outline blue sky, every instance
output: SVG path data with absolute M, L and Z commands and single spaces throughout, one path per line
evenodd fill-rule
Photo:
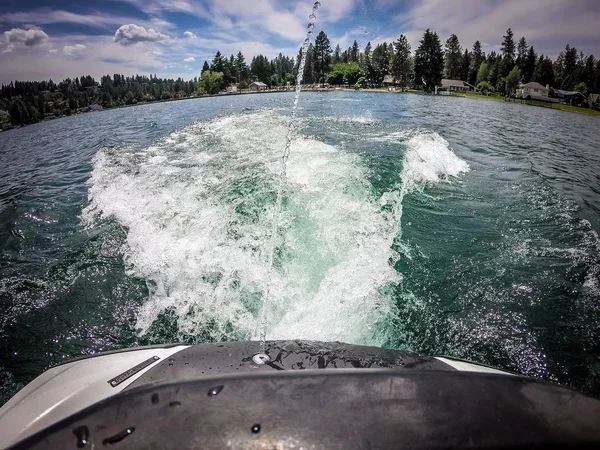
M 205 59 L 210 60 L 217 50 L 227 55 L 242 50 L 248 61 L 259 52 L 273 58 L 280 52 L 295 56 L 305 35 L 305 29 L 313 2 L 302 0 L 109 0 L 85 1 L 3 0 L 0 4 L 0 81 L 55 79 L 85 75 L 155 73 L 162 76 L 191 78 L 198 75 Z M 479 38 L 486 52 L 498 49 L 505 30 L 511 26 L 517 39 L 524 34 L 537 52 L 555 56 L 567 43 L 600 58 L 600 0 L 321 0 L 316 29 L 327 31 L 332 43 L 347 47 L 356 39 L 362 47 L 369 41 L 376 43 L 394 40 L 401 34 L 406 34 L 414 50 L 425 28 L 436 30 L 444 41 L 452 33 L 457 34 L 463 47 L 470 47 Z

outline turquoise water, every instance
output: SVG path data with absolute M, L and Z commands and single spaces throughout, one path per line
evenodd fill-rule
M 232 96 L 154 104 L 69 117 L 0 134 L 0 393 L 3 401 L 46 368 L 68 358 L 123 347 L 156 343 L 256 339 L 262 296 L 270 291 L 267 339 L 336 340 L 460 357 L 555 381 L 600 395 L 600 154 L 597 137 L 598 118 L 514 104 L 458 98 L 354 92 L 304 93 L 300 102 L 298 136 L 292 144 L 275 255 L 275 271 L 269 273 L 268 254 L 280 159 L 284 147 L 293 94 Z

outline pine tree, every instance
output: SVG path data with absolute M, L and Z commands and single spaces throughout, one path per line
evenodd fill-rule
M 482 50 L 481 44 L 479 40 L 474 43 L 471 55 L 471 63 L 469 72 L 469 76 L 468 83 L 476 85 L 477 83 L 477 76 L 480 65 L 484 62 L 485 56 Z
M 210 67 L 207 61 L 205 61 L 201 71 L 203 74 L 206 70 L 210 70 Z
M 394 51 L 391 70 L 396 82 L 400 84 L 402 91 L 409 84 L 412 67 L 411 49 L 407 39 L 404 35 L 401 35 L 398 40 L 394 42 Z
M 553 65 L 550 59 L 544 57 L 544 55 L 541 55 L 536 66 L 533 79 L 537 82 L 545 86 L 548 85 L 553 86 L 555 82 L 555 75 Z
M 532 45 L 528 51 L 524 67 L 521 72 L 523 82 L 526 83 L 533 81 L 538 81 L 534 79 L 534 73 L 537 59 L 538 58 Z
M 224 70 L 224 63 L 222 55 L 220 51 L 217 51 L 214 58 L 213 59 L 210 69 L 214 72 L 221 72 L 221 74 Z
M 384 77 L 390 73 L 390 69 L 392 54 L 388 45 L 386 41 L 384 43 L 377 45 L 373 51 L 371 57 L 371 62 L 373 74 L 373 80 L 375 84 L 379 86 L 383 83 Z
M 458 39 L 456 35 L 452 34 L 446 42 L 445 47 L 445 74 L 446 78 L 453 79 L 460 79 L 462 56 L 462 50 Z
M 466 49 L 462 57 L 461 64 L 461 74 L 459 79 L 468 82 L 471 62 L 471 56 L 470 52 Z
M 527 60 L 528 50 L 529 48 L 525 37 L 522 37 L 519 41 L 517 47 L 517 56 L 516 63 L 522 73 L 525 69 Z
M 334 64 L 334 65 L 340 62 L 341 62 L 341 49 L 339 44 L 337 44 L 337 45 L 334 52 L 332 60 L 332 64 Z
M 425 32 L 415 55 L 415 83 L 424 85 L 427 90 L 431 90 L 441 83 L 442 76 L 444 68 L 444 60 L 441 42 L 436 32 L 431 32 L 428 28 Z
M 349 62 L 357 62 L 359 61 L 359 57 L 360 51 L 357 41 L 355 40 L 350 50 L 349 55 Z
M 318 78 L 319 83 L 325 83 L 325 76 L 331 69 L 331 59 L 332 51 L 329 39 L 324 31 L 321 31 L 315 39 L 314 52 L 314 70 Z
M 511 28 L 507 28 L 506 35 L 503 36 L 503 41 L 501 47 L 502 55 L 504 59 L 508 61 L 511 66 L 514 62 L 515 55 L 515 51 L 514 34 Z

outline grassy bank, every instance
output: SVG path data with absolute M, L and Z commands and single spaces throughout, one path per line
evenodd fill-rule
M 499 101 L 508 101 L 516 103 L 519 103 L 530 106 L 546 107 L 546 108 L 579 113 L 596 116 L 600 116 L 600 112 L 592 109 L 555 103 L 536 101 L 529 101 L 517 99 L 513 99 L 507 100 L 502 96 L 496 94 L 488 96 L 482 94 L 469 92 L 459 93 L 454 92 L 452 95 L 461 97 L 478 98 Z

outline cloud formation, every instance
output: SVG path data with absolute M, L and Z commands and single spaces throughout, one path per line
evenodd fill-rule
M 187 57 L 189 58 L 185 58 L 183 61 L 187 63 L 192 62 L 196 61 L 195 60 L 195 58 L 193 57 Z
M 82 51 L 86 49 L 87 48 L 85 45 L 81 44 L 77 44 L 75 45 L 64 46 L 63 49 L 63 53 L 70 56 L 74 54 Z
M 142 26 L 131 24 L 123 25 L 115 32 L 114 41 L 124 46 L 133 45 L 142 42 L 154 42 L 164 40 L 170 37 L 157 31 L 152 28 L 147 29 Z
M 185 31 L 184 34 L 187 38 L 192 39 L 197 39 L 197 35 L 192 32 L 188 31 Z
M 23 29 L 17 28 L 12 29 L 4 32 L 4 35 L 10 44 L 22 44 L 28 47 L 33 47 L 38 45 L 49 39 L 49 35 L 42 30 L 38 28 Z M 14 49 L 14 45 L 12 48 Z

